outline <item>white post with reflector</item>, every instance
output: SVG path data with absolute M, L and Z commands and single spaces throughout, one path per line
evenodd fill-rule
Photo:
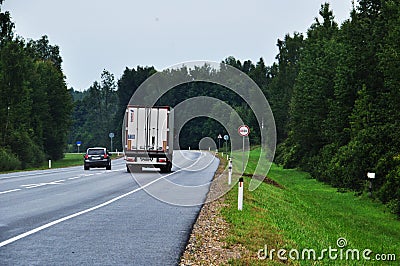
M 238 195 L 238 210 L 242 211 L 241 210 L 243 209 L 243 185 L 244 187 L 243 182 L 243 178 L 242 176 L 239 180 Z
M 50 159 L 48 162 L 48 168 L 51 169 L 52 167 L 52 162 Z
M 228 185 L 231 185 L 232 179 L 232 159 L 229 159 L 228 174 Z

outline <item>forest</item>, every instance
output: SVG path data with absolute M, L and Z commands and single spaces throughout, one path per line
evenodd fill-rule
M 305 33 L 288 34 L 277 41 L 278 52 L 275 63 L 267 67 L 261 57 L 258 62 L 240 61 L 232 56 L 221 61 L 244 72 L 256 82 L 268 100 L 273 112 L 276 124 L 278 144 L 274 162 L 288 168 L 297 168 L 311 173 L 312 177 L 336 187 L 341 191 L 353 191 L 361 195 L 368 190 L 367 172 L 377 173 L 373 183 L 373 197 L 387 205 L 390 210 L 400 216 L 400 114 L 397 109 L 400 104 L 400 0 L 359 0 L 351 12 L 348 19 L 340 25 L 335 21 L 334 12 L 327 3 L 322 5 L 319 13 L 314 22 Z M 13 168 L 21 168 L 36 164 L 47 158 L 61 158 L 64 151 L 76 152 L 76 141 L 82 141 L 81 149 L 95 145 L 110 146 L 109 132 L 115 133 L 113 149 L 121 150 L 121 124 L 125 108 L 131 96 L 143 81 L 158 71 L 153 66 L 126 68 L 118 80 L 106 69 L 100 76 L 100 81 L 95 81 L 91 87 L 83 91 L 66 88 L 57 46 L 50 45 L 46 36 L 39 40 L 26 42 L 22 38 L 13 36 L 13 26 L 9 13 L 1 13 L 0 73 L 1 103 L 0 117 L 2 122 L 1 133 L 0 159 L 5 158 L 14 164 Z M 258 127 L 250 110 L 240 97 L 214 84 L 205 84 L 193 82 L 177 86 L 160 100 L 158 104 L 174 106 L 183 100 L 194 96 L 205 95 L 223 100 L 235 109 L 256 133 Z M 198 118 L 185 125 L 180 137 L 181 148 L 195 147 L 201 138 L 207 136 L 214 138 L 225 130 L 222 125 L 212 119 Z M 259 139 L 256 134 L 250 140 L 253 145 L 259 144 Z M 55 102 L 64 104 L 54 106 Z
M 9 12 L 0 12 L 0 119 L 1 123 L 0 134 L 0 171 L 29 168 L 41 165 L 47 159 L 59 160 L 64 156 L 65 146 L 71 123 L 71 110 L 73 106 L 72 98 L 68 92 L 61 66 L 62 62 L 58 46 L 50 44 L 47 35 L 37 40 L 25 41 L 21 36 L 14 36 L 14 24 L 11 19 Z

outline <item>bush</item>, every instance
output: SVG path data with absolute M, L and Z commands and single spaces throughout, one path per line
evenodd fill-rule
M 386 203 L 393 213 L 397 214 L 400 218 L 400 166 L 397 166 L 394 170 L 390 171 L 385 177 L 385 182 L 378 192 L 378 196 L 383 203 Z
M 19 169 L 21 168 L 21 163 L 16 156 L 5 149 L 4 148 L 0 148 L 0 171 L 7 171 Z
M 21 163 L 22 170 L 29 167 L 35 167 L 39 166 L 44 162 L 45 158 L 44 152 L 36 145 L 26 132 L 16 132 L 18 131 L 12 133 L 10 143 L 13 151 Z

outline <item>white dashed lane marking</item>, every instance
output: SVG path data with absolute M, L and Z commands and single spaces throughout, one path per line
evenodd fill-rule
M 36 183 L 21 185 L 19 186 L 23 188 L 21 189 L 22 188 L 8 190 L 6 191 L 0 191 L 0 195 L 14 192 L 20 191 L 23 189 L 29 189 L 41 187 L 51 185 L 57 185 L 66 184 L 63 182 L 67 181 L 63 179 L 64 180 L 58 180 L 50 182 L 40 183 Z M 81 175 L 69 178 L 66 180 L 73 180 L 81 178 L 86 177 L 97 175 L 99 175 L 111 172 L 115 172 L 120 171 L 126 169 L 124 168 L 120 168 L 122 169 L 117 169 L 110 171 L 105 171 L 96 173 L 82 174 Z

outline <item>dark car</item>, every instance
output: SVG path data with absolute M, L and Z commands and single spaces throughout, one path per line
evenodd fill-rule
M 88 170 L 92 167 L 105 167 L 107 171 L 108 170 L 111 170 L 111 155 L 107 150 L 106 148 L 98 147 L 94 148 L 88 148 L 86 153 L 84 156 L 84 170 Z

